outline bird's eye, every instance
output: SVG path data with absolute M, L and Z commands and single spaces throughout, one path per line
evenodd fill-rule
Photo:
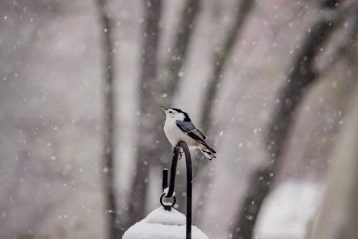
M 173 113 L 174 112 L 170 110 L 169 113 Z

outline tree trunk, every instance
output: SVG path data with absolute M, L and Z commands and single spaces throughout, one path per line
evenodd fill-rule
M 296 112 L 304 97 L 314 82 L 319 79 L 320 72 L 315 71 L 314 62 L 321 49 L 340 21 L 337 12 L 331 20 L 326 17 L 318 19 L 304 39 L 302 46 L 297 54 L 288 74 L 287 83 L 282 89 L 278 98 L 278 103 L 275 108 L 271 122 L 268 128 L 268 134 L 266 140 L 266 145 L 270 161 L 267 166 L 262 169 L 258 169 L 253 175 L 249 182 L 248 191 L 241 206 L 235 223 L 231 231 L 232 238 L 248 239 L 253 238 L 253 230 L 261 207 L 264 200 L 270 191 L 277 172 L 282 162 L 282 151 L 286 148 L 289 134 L 294 123 L 294 119 Z M 333 2 L 333 5 L 331 0 L 323 2 L 322 9 L 336 9 L 338 1 Z
M 159 118 L 157 113 L 161 108 L 155 103 L 154 85 L 157 78 L 157 57 L 160 34 L 159 25 L 160 21 L 162 4 L 162 0 L 143 0 L 143 4 L 145 9 L 145 23 L 143 31 L 143 36 L 141 62 L 140 89 L 140 112 L 141 116 L 139 119 L 138 137 L 137 146 L 138 151 L 135 168 L 135 174 L 133 179 L 128 201 L 128 211 L 126 228 L 144 217 L 147 195 L 149 172 L 149 163 L 159 158 L 158 144 L 156 142 L 158 139 L 158 131 L 161 129 L 157 123 Z
M 115 111 L 114 74 L 114 57 L 113 53 L 114 47 L 112 39 L 112 28 L 111 21 L 106 11 L 106 0 L 97 0 L 97 5 L 99 14 L 100 30 L 102 37 L 103 67 L 104 78 L 103 85 L 103 93 L 104 103 L 103 108 L 104 112 L 103 139 L 103 153 L 102 157 L 103 179 L 104 194 L 105 198 L 104 203 L 106 219 L 107 220 L 108 234 L 107 236 L 109 239 L 118 238 L 119 226 L 117 219 L 117 208 L 115 188 L 115 182 L 114 171 L 115 167 L 114 162 L 114 156 L 115 134 L 116 130 L 115 123 Z
M 199 14 L 202 0 L 186 0 L 183 8 L 181 13 L 181 17 L 178 25 L 176 31 L 175 40 L 168 58 L 164 72 L 160 77 L 159 86 L 159 91 L 162 97 L 160 100 L 163 105 L 169 105 L 171 104 L 176 90 L 181 81 L 180 73 L 186 58 L 190 41 L 191 41 L 192 35 L 198 14 Z
M 235 16 L 235 20 L 229 29 L 223 42 L 214 55 L 212 65 L 212 76 L 208 82 L 204 97 L 203 104 L 201 108 L 200 125 L 204 133 L 211 130 L 213 118 L 212 119 L 212 114 L 214 107 L 214 103 L 218 93 L 220 83 L 224 77 L 223 76 L 228 60 L 231 55 L 243 29 L 244 24 L 253 9 L 254 4 L 254 0 L 237 0 L 237 7 Z M 199 198 L 201 198 L 200 203 L 197 204 L 195 208 L 195 217 L 200 220 L 202 218 L 202 214 L 205 210 L 207 204 L 208 186 L 212 181 L 212 175 L 209 173 L 205 173 L 200 181 L 202 184 L 200 187 Z M 208 165 L 208 161 L 206 159 L 197 161 L 194 170 L 194 178 Z
M 214 104 L 217 94 L 220 83 L 223 78 L 223 74 L 228 60 L 231 55 L 238 38 L 239 38 L 241 31 L 242 33 L 243 26 L 254 5 L 254 0 L 238 0 L 237 5 L 238 3 L 237 13 L 235 16 L 235 20 L 229 30 L 222 44 L 217 52 L 215 52 L 214 58 L 212 64 L 212 77 L 209 81 L 207 85 L 206 91 L 204 95 L 203 105 L 201 109 L 201 127 L 205 133 L 208 131 L 211 125 L 212 121 L 212 117 L 211 113 L 214 107 Z

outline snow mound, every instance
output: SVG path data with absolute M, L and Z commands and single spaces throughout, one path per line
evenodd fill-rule
M 261 212 L 258 218 L 257 225 L 255 229 L 257 239 L 301 239 L 305 238 L 306 229 L 310 220 L 313 218 L 315 211 L 320 201 L 321 189 L 320 185 L 312 182 L 304 181 L 289 181 L 281 184 L 271 193 L 265 201 Z
M 134 225 L 125 232 L 122 239 L 185 239 L 186 224 L 186 217 L 181 213 L 173 209 L 171 211 L 167 211 L 160 207 L 149 214 L 146 218 L 139 222 Z M 200 231 L 197 227 L 193 226 L 192 229 L 192 239 L 209 239 L 204 233 Z
M 142 222 L 153 223 L 168 225 L 176 225 L 181 226 L 186 224 L 186 216 L 174 209 L 171 209 L 171 211 L 167 211 L 162 207 L 159 208 L 151 212 L 146 218 L 142 220 Z

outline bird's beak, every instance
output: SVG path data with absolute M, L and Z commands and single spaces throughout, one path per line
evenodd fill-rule
M 165 113 L 167 110 L 168 109 L 162 106 L 160 106 Z

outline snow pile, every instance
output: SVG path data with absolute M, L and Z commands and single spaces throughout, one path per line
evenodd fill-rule
M 151 212 L 146 218 L 142 220 L 142 222 L 169 225 L 174 225 L 181 226 L 186 224 L 186 219 L 185 215 L 181 213 L 174 209 L 170 210 L 172 211 L 167 211 L 162 207 L 159 208 Z
M 256 231 L 256 238 L 261 239 L 301 239 L 305 238 L 306 229 L 310 221 L 313 217 L 320 200 L 321 191 L 318 184 L 310 182 L 299 182 L 290 181 L 281 184 L 272 192 L 266 200 L 260 213 L 255 231 Z
M 160 207 L 149 214 L 146 218 L 139 222 L 134 225 L 125 232 L 122 239 L 185 239 L 185 229 L 186 217 L 181 213 L 173 209 L 171 211 L 167 211 Z M 204 233 L 200 231 L 197 227 L 193 226 L 192 229 L 192 239 L 209 239 Z

